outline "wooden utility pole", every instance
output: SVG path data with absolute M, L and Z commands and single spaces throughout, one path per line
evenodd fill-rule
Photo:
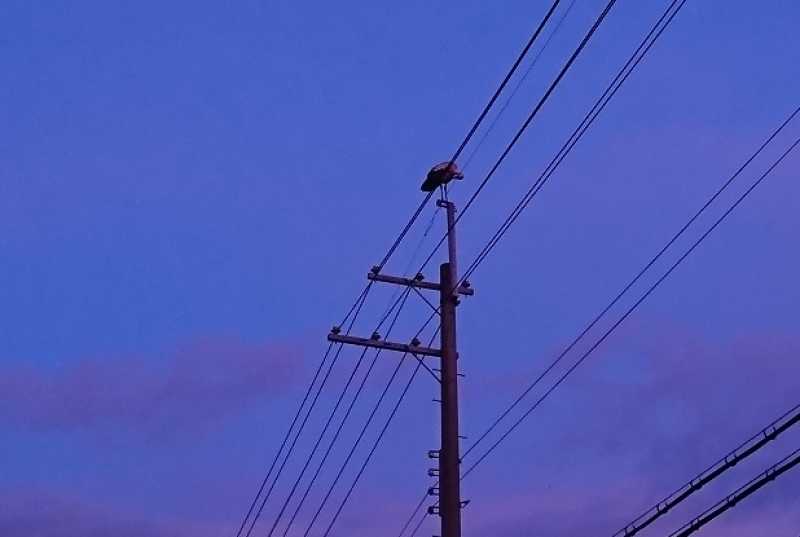
M 465 283 L 461 286 L 458 281 L 455 230 L 455 206 L 451 201 L 439 200 L 436 205 L 445 209 L 447 214 L 448 261 L 440 266 L 440 280 L 438 284 L 425 281 L 420 275 L 412 279 L 381 274 L 377 267 L 368 274 L 368 278 L 374 281 L 438 291 L 440 296 L 440 349 L 424 347 L 415 339 L 407 344 L 381 340 L 377 333 L 370 338 L 362 338 L 341 334 L 337 327 L 327 336 L 330 341 L 412 354 L 419 357 L 440 357 L 441 446 L 439 450 L 430 451 L 430 456 L 438 459 L 439 486 L 430 489 L 432 495 L 439 495 L 438 505 L 430 506 L 429 512 L 441 516 L 441 537 L 461 537 L 461 529 L 460 464 L 458 394 L 458 360 L 456 326 L 456 309 L 460 295 L 473 295 L 474 291 Z
M 442 264 L 440 268 L 441 361 L 441 447 L 439 455 L 439 508 L 441 519 L 441 537 L 460 537 L 461 533 L 460 462 L 458 396 L 458 359 L 456 329 L 456 307 L 458 303 L 458 295 L 455 288 L 458 283 L 457 275 L 455 229 L 455 208 L 452 202 L 439 200 L 438 205 L 445 207 L 447 213 L 449 262 Z

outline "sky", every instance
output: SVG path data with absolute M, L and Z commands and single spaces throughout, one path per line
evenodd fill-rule
M 47 2 L 6 0 L 0 9 L 0 535 L 54 537 L 116 535 L 145 537 L 234 535 L 327 346 L 326 334 L 341 319 L 423 196 L 418 187 L 429 167 L 450 157 L 548 7 L 550 2 L 287 2 Z M 800 210 L 800 156 L 793 152 L 614 333 L 463 482 L 465 536 L 610 535 L 800 401 L 796 220 Z M 463 445 L 468 446 L 800 103 L 799 5 L 793 1 L 689 0 L 670 28 L 470 281 L 477 292 L 458 307 Z M 620 0 L 458 227 L 460 264 L 468 266 L 668 4 L 662 0 Z M 411 386 L 330 536 L 396 535 L 428 485 L 426 451 L 438 448 L 437 384 L 422 370 Z M 606 3 L 600 0 L 563 1 L 543 37 L 564 17 L 544 51 L 540 40 L 509 87 L 520 86 L 500 117 L 495 108 L 463 156 L 464 179 L 449 191 L 457 207 L 464 204 Z M 703 529 L 702 536 L 800 536 L 800 470 L 790 472 Z M 555 371 L 563 371 L 581 355 L 800 134 L 796 120 L 775 141 Z M 667 535 L 800 445 L 800 431 L 791 430 L 662 518 L 641 535 Z M 345 348 L 253 535 L 265 535 L 361 353 Z M 301 535 L 400 357 L 381 355 L 290 535 Z M 414 369 L 406 361 L 311 535 L 321 535 Z M 444 231 L 444 220 L 431 203 L 385 268 L 386 273 L 413 272 Z M 397 290 L 375 285 L 353 331 L 368 336 Z M 398 340 L 410 339 L 429 312 L 413 293 L 392 332 Z M 527 398 L 515 416 L 556 380 L 554 375 Z M 435 534 L 439 521 L 429 516 L 417 535 Z M 442 252 L 424 274 L 432 280 Z

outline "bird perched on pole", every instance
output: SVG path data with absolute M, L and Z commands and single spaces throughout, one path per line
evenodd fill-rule
M 436 165 L 429 171 L 421 187 L 421 191 L 432 192 L 437 188 L 446 184 L 454 179 L 459 180 L 463 179 L 463 175 L 459 170 L 455 163 L 448 161 Z

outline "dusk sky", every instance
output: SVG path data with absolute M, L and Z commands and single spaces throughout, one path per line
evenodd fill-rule
M 340 321 L 423 196 L 419 187 L 429 167 L 450 157 L 552 2 L 462 2 L 116 1 L 51 2 L 4 0 L 0 13 L 0 537 L 233 537 L 327 346 L 329 328 Z M 800 248 L 800 157 L 793 152 L 602 345 L 463 482 L 463 536 L 609 536 L 800 401 Z M 476 292 L 458 307 L 464 448 L 476 438 L 800 104 L 800 3 L 790 0 L 688 0 L 674 22 L 471 280 Z M 620 0 L 458 226 L 461 266 L 472 261 L 665 9 L 668 0 Z M 424 370 L 418 374 L 330 537 L 396 535 L 430 482 L 428 450 L 438 448 L 438 385 Z M 565 0 L 459 161 L 466 177 L 449 190 L 457 206 L 464 204 L 605 5 L 606 0 Z M 699 531 L 706 537 L 800 537 L 800 469 L 794 469 Z M 556 369 L 564 372 L 800 135 L 798 116 Z M 800 446 L 800 425 L 711 483 L 640 535 L 665 536 Z M 400 357 L 383 353 L 289 536 L 302 534 Z M 253 535 L 265 536 L 360 353 L 346 347 Z M 415 366 L 408 358 L 311 535 L 322 535 Z M 384 270 L 397 275 L 417 268 L 446 228 L 431 202 Z M 368 337 L 397 289 L 375 284 L 353 331 Z M 430 312 L 412 293 L 390 339 L 408 341 Z M 428 516 L 417 536 L 438 534 L 438 518 Z M 516 416 L 558 378 L 554 374 L 522 404 Z M 498 120 L 494 119 L 535 58 L 534 64 Z M 435 281 L 441 251 L 424 274 Z

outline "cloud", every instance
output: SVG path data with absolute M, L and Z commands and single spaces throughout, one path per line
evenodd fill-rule
M 698 448 L 702 452 L 723 452 L 731 438 L 742 438 L 743 424 L 750 424 L 751 433 L 800 401 L 800 338 L 781 334 L 751 334 L 722 341 L 710 341 L 697 333 L 675 325 L 665 326 L 654 323 L 632 323 L 624 327 L 593 354 L 527 418 L 516 434 L 537 429 L 544 419 L 557 420 L 558 428 L 553 432 L 554 446 L 586 449 L 599 456 L 636 454 L 645 457 L 655 450 L 686 454 L 688 449 Z M 478 394 L 490 392 L 507 394 L 500 406 L 505 406 L 533 380 L 557 352 L 545 359 L 537 359 L 535 368 L 484 380 Z M 582 353 L 575 349 L 519 406 L 519 410 L 528 408 Z M 738 419 L 730 420 L 732 412 Z
M 121 537 L 215 537 L 228 534 L 234 529 L 230 523 L 203 519 L 208 514 L 198 512 L 196 517 L 185 519 L 161 515 L 147 515 L 109 505 L 104 502 L 91 502 L 68 493 L 58 493 L 29 490 L 19 491 L 0 491 L 0 535 L 11 537 L 33 536 L 40 537 L 103 537 L 110 535 Z M 467 537 L 499 536 L 504 537 L 571 537 L 587 535 L 611 535 L 607 528 L 619 529 L 615 522 L 625 511 L 632 495 L 645 492 L 640 483 L 620 483 L 610 485 L 579 489 L 567 486 L 505 498 L 499 498 L 468 507 L 464 514 L 463 534 Z M 762 506 L 750 499 L 705 527 L 701 534 L 707 537 L 749 537 L 753 535 L 793 536 L 800 525 L 800 510 L 796 499 L 778 505 Z M 374 490 L 365 498 L 365 504 L 342 517 L 332 533 L 332 537 L 346 537 L 396 534 L 407 508 L 394 495 L 376 494 Z M 438 532 L 439 518 L 429 517 L 419 536 Z M 681 525 L 673 519 L 651 534 L 666 534 Z
M 211 537 L 223 534 L 223 528 L 207 523 L 200 523 L 191 521 L 159 520 L 115 509 L 100 503 L 90 503 L 71 495 L 29 490 L 27 491 L 6 491 L 0 494 L 2 505 L 0 509 L 0 535 L 7 537 L 35 536 L 40 537 L 105 537 L 111 535 L 119 537 Z
M 58 430 L 107 426 L 147 429 L 195 427 L 229 415 L 260 399 L 276 397 L 286 390 L 301 366 L 297 349 L 287 346 L 264 344 L 253 345 L 230 339 L 204 339 L 182 345 L 163 356 L 134 356 L 81 359 L 59 370 L 45 370 L 10 363 L 0 370 L 0 420 L 35 429 L 54 429 Z
M 609 535 L 796 402 L 798 391 L 797 362 L 800 340 L 791 336 L 756 334 L 720 342 L 674 327 L 652 327 L 631 325 L 573 377 L 465 483 L 465 496 L 473 501 L 464 513 L 464 537 L 495 535 L 507 537 Z M 0 417 L 39 427 L 90 427 L 118 421 L 130 427 L 188 426 L 225 416 L 263 397 L 275 397 L 294 376 L 296 357 L 290 348 L 209 339 L 175 349 L 157 366 L 156 356 L 82 360 L 62 371 L 50 372 L 5 368 L 0 381 Z M 0 535 L 73 536 L 208 537 L 231 532 L 248 500 L 238 489 L 253 489 L 253 475 L 234 471 L 209 488 L 197 480 L 170 479 L 157 512 L 131 511 L 130 506 L 143 504 L 122 484 L 109 495 L 71 500 L 69 496 L 0 494 Z M 795 469 L 708 526 L 703 536 L 788 535 L 800 526 L 800 515 L 795 492 L 800 474 Z M 409 488 L 381 482 L 373 465 L 337 524 L 331 537 L 395 534 L 417 500 L 397 491 Z M 790 449 L 796 436 L 785 436 L 764 452 L 765 458 L 735 467 L 717 486 L 708 486 L 661 520 L 648 534 L 667 534 L 781 457 L 776 451 Z M 239 463 L 220 456 L 211 462 L 221 475 Z M 403 447 L 386 444 L 382 447 L 401 459 Z M 25 397 L 25 389 L 38 390 L 45 398 Z M 177 499 L 186 496 L 199 508 L 193 510 Z M 434 530 L 439 520 L 432 517 L 423 529 Z M 176 466 L 178 472 L 196 471 L 195 466 Z
M 800 363 L 800 339 L 777 334 L 752 334 L 721 342 L 712 343 L 696 334 L 673 327 L 665 329 L 634 325 L 596 357 L 597 362 L 575 377 L 571 392 L 587 415 L 578 415 L 567 442 L 592 446 L 596 454 L 606 456 L 612 453 L 636 454 L 641 460 L 662 459 L 664 451 L 674 454 L 674 463 L 687 467 L 712 454 L 721 456 L 736 444 L 800 402 L 800 385 L 797 374 Z
M 473 535 L 493 534 L 520 537 L 531 535 L 565 536 L 592 534 L 610 534 L 800 402 L 800 339 L 793 335 L 754 333 L 717 342 L 682 327 L 648 323 L 632 323 L 609 341 L 526 420 L 465 484 L 476 501 Z M 800 515 L 791 486 L 797 486 L 800 475 L 796 470 L 741 504 L 704 530 L 707 535 L 753 535 L 746 528 L 775 529 L 755 533 L 781 536 L 790 528 L 800 528 Z M 655 533 L 668 533 L 796 447 L 800 430 L 792 430 L 697 494 L 679 510 L 665 517 Z M 489 379 L 487 383 L 513 397 L 539 372 L 533 369 L 526 374 L 506 375 L 506 379 Z M 577 352 L 561 368 L 526 399 L 525 409 L 576 359 Z M 483 445 L 488 446 L 506 427 L 501 427 Z
M 482 505 L 480 511 L 465 512 L 466 537 L 493 535 L 508 537 L 529 537 L 533 536 L 570 537 L 589 535 L 604 535 L 608 537 L 621 526 L 617 521 L 623 517 L 633 495 L 647 491 L 638 483 L 617 483 L 580 490 L 570 487 L 561 487 L 544 492 L 540 491 Z M 800 514 L 797 501 L 778 502 L 782 505 L 761 506 L 753 503 L 754 499 L 749 499 L 705 526 L 699 534 L 705 537 L 746 537 L 757 535 L 794 536 L 800 527 Z M 644 531 L 641 535 L 667 535 L 689 520 L 688 515 L 684 520 L 679 516 L 662 520 L 662 524 L 654 526 Z M 437 520 L 427 522 L 433 527 L 439 524 Z M 785 494 L 789 492 L 791 488 L 785 487 Z M 696 510 L 690 512 L 695 515 L 700 513 Z

